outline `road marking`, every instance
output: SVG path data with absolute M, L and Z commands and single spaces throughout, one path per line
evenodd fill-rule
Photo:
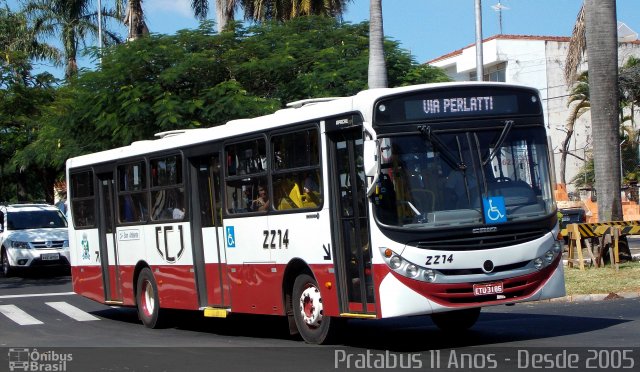
M 100 319 L 72 305 L 65 302 L 46 302 L 45 304 L 55 309 L 69 317 L 78 321 L 87 321 L 100 320 Z
M 0 305 L 0 312 L 6 316 L 11 320 L 21 325 L 29 325 L 42 324 L 44 323 L 28 314 L 14 305 Z
M 48 293 L 30 294 L 8 295 L 0 296 L 0 299 L 17 298 L 37 297 L 56 296 L 60 296 L 75 295 L 75 292 L 62 292 L 58 293 Z

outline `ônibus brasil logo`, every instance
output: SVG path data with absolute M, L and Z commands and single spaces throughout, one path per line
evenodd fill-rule
M 22 348 L 10 348 L 8 352 L 9 366 L 9 371 L 51 371 L 62 372 L 67 370 L 67 364 L 73 360 L 72 354 L 68 353 L 60 353 L 53 351 L 49 351 L 41 352 L 36 349 Z

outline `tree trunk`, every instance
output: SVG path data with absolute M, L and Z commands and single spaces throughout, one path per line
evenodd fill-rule
M 618 220 L 622 220 L 620 172 L 618 106 L 618 73 L 616 7 L 616 0 L 586 0 L 585 5 L 587 48 L 591 109 L 592 135 L 594 139 L 594 159 L 597 195 L 598 195 L 598 218 L 600 222 Z
M 384 88 L 388 87 L 388 83 L 386 65 L 384 55 L 384 35 L 383 26 L 382 7 L 381 0 L 370 0 L 369 48 L 368 84 L 370 89 L 377 88 Z
M 228 2 L 230 0 L 216 0 L 216 18 L 218 21 L 218 33 L 222 32 L 226 28 L 230 18 L 228 7 L 229 7 Z M 231 14 L 231 18 L 233 18 L 233 14 Z
M 573 124 L 571 124 L 570 127 L 568 126 L 565 138 L 561 146 L 560 177 L 560 182 L 566 186 L 566 161 L 571 139 L 574 131 L 573 128 Z

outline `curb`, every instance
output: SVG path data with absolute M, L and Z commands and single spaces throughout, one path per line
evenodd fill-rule
M 625 299 L 640 298 L 640 291 L 638 292 L 623 292 L 619 293 L 599 294 L 581 294 L 571 295 L 563 297 L 546 300 L 542 300 L 538 302 L 562 303 L 577 302 L 604 301 L 610 300 Z
M 536 301 L 539 302 L 566 303 L 577 302 L 604 301 L 611 300 L 640 298 L 640 291 L 636 292 L 628 292 L 601 294 L 582 294 L 570 295 L 562 297 L 552 299 Z M 632 254 L 632 261 L 640 261 L 640 254 Z M 567 264 L 567 260 L 563 260 L 563 264 L 566 268 Z M 586 259 L 584 261 L 587 265 L 590 261 Z

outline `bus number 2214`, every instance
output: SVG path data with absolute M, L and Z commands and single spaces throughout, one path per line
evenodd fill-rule
M 280 249 L 284 247 L 284 248 L 288 248 L 289 242 L 288 233 L 288 229 L 286 229 L 283 234 L 282 230 L 263 230 L 264 239 L 263 246 L 264 249 L 276 249 L 276 247 Z
M 453 255 L 452 254 L 450 255 L 445 255 L 427 256 L 426 265 L 434 265 L 447 263 L 452 263 L 453 259 Z

